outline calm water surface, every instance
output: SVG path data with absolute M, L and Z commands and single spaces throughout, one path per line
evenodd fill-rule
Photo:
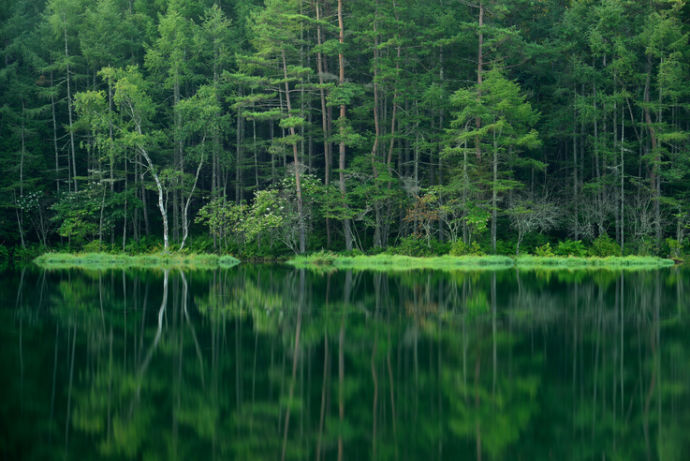
M 281 266 L 243 266 L 215 272 L 112 271 L 98 274 L 75 271 L 42 272 L 36 269 L 6 272 L 0 281 L 0 459 L 321 459 L 448 459 L 687 459 L 690 449 L 690 270 L 677 268 L 646 272 L 523 272 L 445 273 L 426 271 L 391 274 L 363 272 L 310 273 Z

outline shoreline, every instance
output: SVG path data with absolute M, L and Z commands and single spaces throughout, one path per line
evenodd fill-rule
M 673 266 L 677 263 L 674 260 L 651 256 L 573 257 L 548 256 L 550 257 L 526 256 L 513 257 L 492 255 L 480 256 L 453 256 L 417 257 L 398 255 L 346 256 L 328 253 L 319 253 L 305 256 L 296 256 L 286 262 L 294 267 L 316 270 L 336 270 L 341 269 L 395 271 L 426 269 L 451 271 L 456 270 L 475 271 L 508 269 L 512 268 L 528 270 L 649 270 Z
M 100 253 L 45 253 L 34 259 L 33 263 L 44 269 L 50 270 L 69 269 L 79 269 L 98 270 L 135 268 L 152 269 L 174 269 L 178 268 L 191 269 L 206 269 L 229 268 L 239 264 L 240 260 L 229 255 L 225 255 L 185 253 L 157 253 L 133 255 Z

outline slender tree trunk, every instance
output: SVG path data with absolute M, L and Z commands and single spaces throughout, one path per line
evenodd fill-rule
M 242 166 L 242 117 L 241 110 L 238 109 L 236 123 L 236 158 L 235 181 L 235 202 L 239 204 L 242 199 L 242 192 L 241 188 L 242 178 L 241 170 Z M 240 95 L 242 95 L 242 91 L 240 89 Z
M 496 251 L 496 242 L 497 220 L 497 192 L 498 154 L 498 149 L 495 129 L 493 131 L 493 160 L 492 165 L 493 169 L 492 182 L 492 194 L 491 227 L 491 232 L 492 250 L 495 255 Z
M 379 118 L 378 64 L 378 45 L 377 20 L 375 16 L 373 27 L 374 33 L 373 62 L 373 96 L 374 100 L 373 107 L 373 114 L 375 130 L 375 136 L 371 154 L 372 169 L 374 178 L 378 176 L 376 165 L 378 158 L 378 153 L 379 139 L 381 134 Z M 381 206 L 377 201 L 374 205 L 375 219 L 374 242 L 374 246 L 378 248 L 382 247 L 381 230 Z
M 157 188 L 158 196 L 158 206 L 161 214 L 163 225 L 164 249 L 166 253 L 169 249 L 169 233 L 168 216 L 164 199 L 163 187 L 155 167 L 146 149 L 142 146 L 138 144 L 137 148 L 146 161 L 150 173 L 153 178 Z M 140 124 L 135 120 L 136 130 L 141 137 L 143 134 Z M 133 115 L 134 111 L 130 104 L 130 109 Z
M 328 121 L 328 111 L 326 103 L 326 99 L 323 76 L 324 73 L 323 58 L 321 51 L 317 52 L 317 68 L 319 83 L 319 89 L 321 108 L 322 124 L 324 151 L 324 183 L 327 187 L 330 183 L 330 173 L 332 157 L 331 148 L 331 144 L 329 140 L 330 134 L 330 129 Z M 317 24 L 317 45 L 320 47 L 323 41 L 322 30 L 320 23 L 321 17 L 320 5 L 318 0 L 315 0 L 315 9 Z M 331 242 L 330 219 L 326 217 L 327 248 L 330 248 Z
M 483 33 L 484 17 L 484 4 L 482 0 L 480 0 L 479 5 L 478 30 L 478 44 L 477 77 L 477 102 L 481 102 L 483 71 L 483 45 L 484 37 Z M 481 145 L 479 135 L 475 139 L 476 155 L 478 159 L 481 158 Z M 480 117 L 475 117 L 475 125 L 477 132 L 481 127 L 481 121 Z
M 346 197 L 346 189 L 344 172 L 346 164 L 345 158 L 346 154 L 345 138 L 346 108 L 345 104 L 341 104 L 339 120 L 340 126 L 339 161 L 339 187 L 341 195 L 345 208 L 347 208 Z M 343 13 L 342 8 L 342 0 L 338 0 L 338 13 L 339 41 L 340 45 L 338 57 L 339 63 L 339 85 L 343 85 L 345 81 L 343 48 L 344 38 Z M 343 226 L 346 250 L 351 251 L 353 247 L 352 241 L 351 222 L 348 216 L 343 221 Z
M 572 137 L 573 141 L 573 193 L 574 215 L 574 237 L 577 241 L 579 237 L 579 220 L 578 187 L 578 162 L 577 129 L 577 116 L 575 107 L 576 101 L 573 101 L 573 133 Z M 575 86 L 575 100 L 577 97 L 577 90 Z
M 74 183 L 74 190 L 78 191 L 76 167 L 75 146 L 74 140 L 73 119 L 71 85 L 69 58 L 69 52 L 67 38 L 67 30 L 64 26 L 63 32 L 64 46 L 64 50 L 66 61 L 66 79 L 67 101 L 70 144 L 70 149 L 72 160 L 72 175 Z
M 200 173 L 204 163 L 204 154 L 202 153 L 199 163 L 197 167 L 194 182 L 191 190 L 187 198 L 183 208 L 182 224 L 183 226 L 183 234 L 180 246 L 180 251 L 184 248 L 187 237 L 188 239 L 189 229 L 188 210 L 194 193 L 197 186 L 198 181 Z M 203 147 L 204 141 L 202 141 L 202 151 Z
M 620 165 L 620 247 L 621 255 L 624 255 L 625 245 L 625 212 L 624 214 L 625 196 L 624 180 L 625 176 L 625 151 L 624 147 L 625 137 L 625 113 L 624 108 L 621 108 L 621 126 L 620 149 L 621 162 Z
M 650 189 L 651 187 L 654 206 L 656 243 L 658 247 L 661 240 L 660 203 L 660 193 L 658 165 L 660 160 L 658 156 L 656 131 L 653 125 L 649 108 L 650 104 L 650 96 L 651 60 L 651 55 L 647 54 L 647 68 L 644 92 L 644 111 L 645 123 L 650 136 L 652 153 L 653 156 L 650 175 Z
M 293 140 L 292 144 L 293 152 L 294 172 L 295 176 L 299 223 L 299 252 L 304 253 L 306 249 L 305 222 L 304 218 L 300 171 L 300 165 L 298 157 L 298 151 L 297 144 L 294 140 L 296 132 L 295 131 L 294 124 L 291 124 L 289 130 Z M 284 79 L 285 93 L 288 117 L 292 111 L 292 110 L 288 79 L 286 58 L 285 51 L 281 49 Z
M 51 96 L 51 109 L 53 132 L 53 143 L 55 162 L 55 171 L 56 191 L 59 196 L 60 192 L 60 186 L 59 163 L 59 152 L 57 140 L 57 124 L 56 117 L 55 100 L 54 95 L 52 91 L 54 83 L 53 80 L 53 73 L 51 70 L 50 74 Z

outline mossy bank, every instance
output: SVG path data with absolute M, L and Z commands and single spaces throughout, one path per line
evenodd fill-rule
M 655 257 L 639 256 L 611 257 L 552 257 L 522 256 L 515 258 L 493 255 L 471 256 L 457 256 L 417 257 L 385 254 L 348 256 L 331 253 L 317 253 L 312 255 L 296 256 L 287 262 L 295 267 L 319 270 L 338 269 L 397 271 L 421 269 L 478 271 L 483 270 L 497 270 L 513 268 L 524 270 L 578 270 L 582 269 L 619 270 L 645 270 L 673 266 L 674 260 Z
M 203 269 L 228 268 L 239 264 L 240 260 L 228 255 L 172 253 L 158 253 L 134 255 L 122 254 L 94 253 L 46 253 L 33 260 L 37 265 L 47 270 L 77 268 L 95 270 L 139 268 L 156 269 L 183 268 L 187 270 Z

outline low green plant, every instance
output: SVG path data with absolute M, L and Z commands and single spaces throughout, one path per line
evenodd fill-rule
M 666 238 L 665 243 L 667 247 L 669 257 L 676 259 L 680 259 L 682 255 L 682 245 L 676 239 L 670 238 Z
M 509 257 L 501 256 L 450 256 L 416 257 L 401 255 L 382 254 L 371 256 L 366 255 L 356 256 L 345 256 L 338 254 L 320 252 L 310 255 L 295 257 L 287 262 L 295 267 L 321 270 L 325 267 L 336 269 L 371 270 L 380 271 L 399 271 L 425 269 L 442 270 L 463 270 L 467 271 L 488 270 L 494 270 L 510 268 L 513 264 L 513 260 Z
M 402 238 L 397 246 L 389 248 L 389 254 L 411 256 L 427 256 L 431 254 L 431 250 L 425 239 L 422 239 L 412 236 Z
M 97 240 L 95 240 L 86 244 L 82 247 L 82 251 L 87 253 L 92 252 L 99 252 L 104 251 L 104 250 L 106 246 L 107 245 L 102 242 Z
M 555 256 L 555 254 L 551 246 L 551 244 L 547 242 L 543 245 L 537 247 L 534 252 L 536 256 L 543 257 L 551 257 Z
M 469 245 L 465 244 L 462 240 L 457 240 L 452 246 L 450 250 L 450 254 L 454 256 L 463 256 L 470 255 L 479 256 L 484 254 L 484 253 L 479 244 L 475 241 Z
M 579 257 L 575 256 L 559 257 L 521 256 L 516 259 L 516 266 L 521 269 L 540 270 L 546 270 L 550 269 L 559 270 L 601 269 L 608 270 L 635 270 L 656 269 L 662 267 L 673 266 L 674 260 L 660 258 L 651 256 L 628 256 L 622 257 L 618 256 L 604 257 Z
M 502 255 L 511 256 L 515 255 L 516 251 L 516 241 L 497 240 L 496 245 L 496 254 Z
M 616 256 L 620 256 L 620 247 L 611 237 L 606 234 L 602 234 L 593 241 L 589 253 L 590 256 L 601 257 Z
M 121 269 L 134 268 L 160 269 L 183 268 L 187 270 L 224 268 L 231 267 L 239 263 L 237 259 L 228 255 L 220 256 L 213 254 L 161 253 L 155 253 L 135 255 L 99 253 L 46 253 L 33 260 L 38 266 L 49 270 L 75 268 L 94 270 Z
M 15 247 L 13 250 L 13 261 L 20 264 L 27 263 L 31 261 L 39 255 L 46 250 L 42 247 L 37 245 L 30 245 L 25 248 L 19 247 Z
M 583 257 L 587 255 L 587 250 L 585 246 L 581 240 L 569 240 L 559 242 L 555 251 L 555 255 L 560 256 L 568 256 Z

